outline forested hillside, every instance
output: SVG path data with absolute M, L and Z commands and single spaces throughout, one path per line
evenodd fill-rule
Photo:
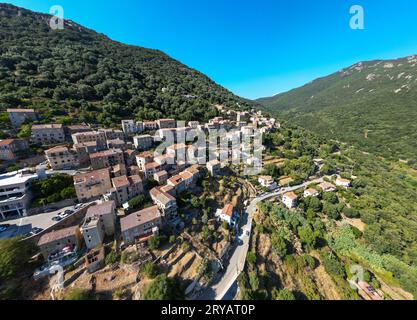
M 332 139 L 336 139 L 353 144 L 365 151 L 369 151 L 387 158 L 408 160 L 412 164 L 417 165 L 417 55 L 401 59 L 386 61 L 374 61 L 357 64 L 326 77 L 314 81 L 300 88 L 269 98 L 259 100 L 267 110 L 308 129 Z
M 52 30 L 49 26 L 50 17 L 6 4 L 0 4 L 0 110 L 12 107 L 28 107 L 42 110 L 45 119 L 56 118 L 65 122 L 78 121 L 96 122 L 107 125 L 119 123 L 122 118 L 154 119 L 160 117 L 174 116 L 182 120 L 199 119 L 206 119 L 216 114 L 213 104 L 221 103 L 232 108 L 246 107 L 251 103 L 234 95 L 202 74 L 189 68 L 159 51 L 121 44 L 71 21 L 66 21 L 64 30 Z

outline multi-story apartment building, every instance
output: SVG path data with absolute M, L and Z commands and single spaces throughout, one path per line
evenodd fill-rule
M 124 141 L 124 140 L 119 139 L 116 139 L 112 140 L 107 140 L 107 147 L 110 149 L 119 149 L 124 151 L 128 149 L 130 148 L 128 147 L 132 147 L 132 144 L 130 142 L 129 144 Z
M 136 150 L 130 149 L 128 149 L 124 151 L 124 157 L 126 165 L 129 167 L 137 164 L 136 161 L 136 155 L 138 154 Z
M 176 120 L 174 119 L 160 119 L 158 120 L 157 121 L 158 127 L 159 129 L 170 128 L 175 128 L 176 126 Z
M 86 218 L 96 217 L 100 219 L 102 223 L 103 230 L 106 235 L 110 236 L 115 234 L 116 214 L 116 203 L 113 201 L 105 201 L 100 204 L 89 207 L 86 214 Z
M 144 171 L 145 169 L 145 164 L 150 163 L 154 161 L 154 154 L 151 152 L 143 152 L 136 156 L 136 162 L 138 166 L 140 171 Z
M 112 185 L 110 177 L 109 169 L 108 168 L 75 175 L 74 178 L 74 184 L 78 200 L 81 202 L 85 202 L 92 199 L 97 199 L 107 193 L 112 189 Z
M 17 128 L 19 127 L 27 121 L 36 121 L 38 118 L 37 114 L 34 109 L 7 109 L 7 111 L 8 115 L 13 127 Z
M 92 131 L 91 127 L 85 124 L 76 124 L 78 125 L 73 125 L 65 126 L 64 129 L 65 134 L 67 142 L 72 142 L 72 135 L 77 133 L 90 132 Z
M 141 170 L 143 173 L 146 179 L 148 179 L 154 175 L 156 173 L 163 170 L 162 166 L 155 162 L 149 162 L 151 163 L 146 163 L 143 170 Z
M 114 197 L 118 205 L 120 206 L 137 196 L 144 193 L 143 183 L 141 177 L 137 175 L 135 176 L 126 176 L 116 177 L 112 179 L 112 183 L 115 193 Z
M 161 171 L 154 173 L 153 178 L 159 185 L 162 185 L 166 183 L 169 176 L 167 172 L 168 171 L 162 170 L 164 171 Z
M 97 150 L 105 150 L 107 145 L 107 141 L 105 132 L 92 131 L 90 132 L 82 132 L 76 133 L 72 135 L 72 138 L 74 145 L 79 144 L 84 144 L 90 142 L 96 142 L 97 148 Z
M 131 244 L 137 242 L 144 242 L 150 237 L 159 233 L 159 229 L 162 225 L 162 216 L 157 206 L 154 206 L 131 214 L 125 217 L 120 220 L 122 236 L 125 244 Z
M 134 120 L 122 120 L 121 125 L 122 123 L 122 129 L 125 135 L 130 136 L 135 134 L 139 131 L 138 130 L 137 126 Z
M 11 161 L 15 160 L 21 156 L 24 152 L 28 151 L 29 147 L 29 145 L 27 141 L 22 139 L 7 139 L 3 140 L 0 140 L 0 160 Z
M 176 198 L 169 194 L 163 191 L 158 187 L 155 187 L 157 188 L 154 188 L 150 191 L 150 195 L 155 205 L 157 205 L 160 210 L 163 214 L 166 219 L 170 220 L 174 219 L 177 215 L 177 205 Z
M 197 129 L 199 125 L 199 121 L 189 121 L 188 124 L 189 127 L 193 129 Z
M 115 140 L 117 139 L 124 140 L 124 132 L 120 130 L 108 129 L 100 129 L 97 131 L 102 132 L 104 132 L 106 139 L 107 140 Z
M 139 150 L 146 150 L 150 149 L 153 145 L 154 141 L 153 137 L 150 135 L 141 135 L 139 136 L 135 136 L 133 139 L 135 148 Z
M 36 143 L 46 146 L 50 145 L 61 144 L 65 142 L 65 133 L 62 124 L 42 124 L 38 125 L 33 125 L 31 129 L 32 130 L 31 139 Z
M 7 219 L 15 217 L 23 217 L 27 215 L 27 211 L 32 197 L 30 190 L 31 182 L 38 179 L 39 177 L 37 173 L 32 173 L 27 170 L 20 170 L 22 171 L 13 172 L 0 175 L 0 219 Z
M 124 155 L 122 150 L 118 149 L 110 149 L 112 150 L 107 150 L 98 152 L 96 153 L 90 154 L 90 159 L 91 165 L 94 170 L 105 168 L 106 168 L 117 165 L 118 164 L 124 164 Z
M 221 168 L 221 164 L 220 161 L 216 160 L 213 160 L 207 163 L 207 169 L 209 172 L 211 176 L 215 177 L 219 175 L 220 173 Z
M 53 170 L 66 170 L 76 168 L 80 165 L 78 155 L 76 151 L 65 146 L 57 146 L 52 148 L 45 151 L 45 154 L 48 162 Z
M 184 143 L 179 143 L 181 144 L 175 144 L 168 147 L 167 148 L 167 154 L 175 156 L 177 162 L 178 161 L 186 161 L 188 148 Z
M 102 223 L 100 219 L 97 217 L 86 217 L 83 224 L 81 228 L 81 232 L 84 238 L 84 240 L 88 249 L 93 249 L 97 247 L 102 245 L 105 236 Z
M 69 248 L 73 251 L 81 249 L 82 241 L 82 236 L 80 230 L 78 226 L 72 226 L 70 227 L 50 232 L 42 235 L 37 244 L 40 249 L 41 253 L 46 260 L 50 259 L 51 254 L 59 253 L 61 251 L 65 248 Z
M 158 123 L 155 121 L 147 121 L 143 122 L 143 124 L 144 130 L 149 131 L 153 131 L 158 129 Z

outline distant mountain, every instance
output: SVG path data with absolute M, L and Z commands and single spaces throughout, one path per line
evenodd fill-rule
M 300 88 L 269 98 L 258 99 L 267 111 L 322 135 L 356 145 L 365 151 L 369 151 L 391 159 L 402 159 L 417 163 L 417 55 L 395 60 L 362 62 L 323 78 L 318 79 Z
M 50 16 L 33 12 L 7 4 L 0 4 L 0 111 L 10 107 L 34 107 L 42 112 L 47 120 L 77 121 L 98 122 L 104 124 L 113 125 L 125 117 L 152 118 L 173 116 L 184 120 L 199 119 L 203 120 L 217 114 L 213 104 L 223 104 L 234 109 L 248 107 L 254 103 L 238 97 L 197 71 L 189 68 L 159 51 L 119 43 L 66 19 L 64 30 L 53 31 L 49 26 Z

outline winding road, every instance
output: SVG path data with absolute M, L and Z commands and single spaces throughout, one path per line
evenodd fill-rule
M 210 287 L 206 288 L 196 299 L 201 300 L 223 300 L 228 292 L 234 285 L 239 275 L 244 269 L 246 261 L 246 257 L 249 249 L 250 239 L 252 228 L 253 216 L 257 209 L 257 204 L 262 201 L 282 195 L 282 194 L 304 188 L 313 183 L 320 183 L 324 181 L 323 177 L 318 179 L 310 180 L 300 185 L 282 188 L 278 191 L 265 194 L 254 199 L 247 208 L 242 220 L 242 225 L 233 254 L 230 259 L 228 266 L 224 274 L 222 274 L 220 279 L 216 279 L 215 283 Z

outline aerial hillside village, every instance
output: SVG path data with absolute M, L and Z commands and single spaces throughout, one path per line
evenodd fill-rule
M 339 175 L 325 176 L 325 159 L 314 159 L 313 169 L 305 178 L 296 180 L 294 175 L 276 174 L 283 161 L 272 154 L 269 146 L 257 144 L 257 132 L 268 136 L 264 142 L 283 128 L 275 119 L 263 116 L 261 111 L 234 111 L 215 105 L 219 115 L 205 123 L 194 121 L 186 123 L 172 119 L 159 119 L 155 121 L 122 120 L 121 130 L 97 127 L 86 124 L 67 125 L 38 123 L 41 117 L 35 110 L 11 109 L 7 111 L 13 127 L 17 128 L 26 123 L 31 123 L 31 139 L 12 138 L 0 141 L 0 152 L 3 167 L 9 172 L 0 175 L 2 198 L 0 209 L 0 239 L 19 237 L 35 245 L 36 266 L 31 270 L 33 283 L 26 291 L 27 296 L 34 299 L 63 299 L 77 287 L 106 299 L 141 299 L 147 296 L 147 288 L 157 272 L 176 280 L 186 299 L 210 299 L 206 291 L 220 278 L 219 295 L 235 281 L 222 276 L 226 270 L 239 268 L 229 263 L 236 251 L 244 250 L 250 260 L 256 245 L 249 240 L 259 237 L 258 231 L 251 237 L 251 223 L 262 211 L 253 212 L 249 203 L 254 200 L 279 201 L 280 205 L 296 215 L 298 208 L 318 203 L 336 197 L 324 195 L 351 188 L 353 177 L 348 179 Z M 367 299 L 379 300 L 382 296 L 367 283 L 358 283 L 357 287 Z M 243 246 L 238 242 L 245 236 L 249 244 Z M 359 221 L 346 219 L 356 227 Z M 15 165 L 23 163 L 24 169 L 18 169 Z M 259 170 L 247 171 L 247 167 Z
M 36 124 L 42 117 L 33 109 L 7 109 L 12 126 L 17 129 L 23 124 L 32 123 L 30 140 L 15 138 L 0 141 L 0 156 L 10 172 L 0 175 L 0 183 L 4 193 L 0 211 L 0 221 L 4 220 L 1 238 L 20 236 L 36 243 L 45 264 L 34 273 L 36 279 L 51 275 L 59 264 L 66 268 L 84 255 L 88 266 L 88 257 L 93 256 L 109 243 L 117 243 L 115 249 L 118 253 L 133 245 L 148 253 L 149 242 L 159 240 L 162 235 L 180 236 L 186 223 L 193 213 L 184 216 L 184 210 L 192 199 L 184 200 L 183 194 L 201 196 L 202 181 L 210 177 L 221 177 L 234 156 L 245 160 L 244 165 L 254 165 L 255 160 L 239 143 L 232 149 L 229 144 L 219 145 L 216 141 L 214 150 L 207 139 L 198 145 L 180 140 L 180 136 L 207 134 L 210 130 L 235 129 L 226 136 L 228 141 L 237 138 L 239 142 L 244 134 L 253 136 L 256 129 L 266 132 L 271 131 L 278 125 L 274 119 L 263 118 L 260 112 L 236 112 L 217 106 L 220 116 L 202 125 L 197 121 L 191 121 L 178 127 L 176 119 L 162 119 L 139 122 L 132 120 L 123 120 L 120 129 L 93 128 L 86 124 L 69 125 L 53 124 Z M 60 198 L 55 201 L 48 198 L 40 206 L 36 206 L 39 194 L 33 191 L 31 185 L 63 175 L 72 176 L 75 200 Z M 213 203 L 214 220 L 228 224 L 230 229 L 236 228 L 239 214 L 236 201 L 230 199 L 228 203 Z M 36 157 L 30 147 L 31 143 L 43 150 L 46 161 L 29 166 L 28 159 Z M 168 136 L 174 140 L 161 154 L 156 154 L 155 147 L 168 140 Z M 25 162 L 25 169 L 12 171 L 14 161 Z M 27 218 L 29 229 L 10 223 Z M 104 264 L 107 251 L 98 255 Z

